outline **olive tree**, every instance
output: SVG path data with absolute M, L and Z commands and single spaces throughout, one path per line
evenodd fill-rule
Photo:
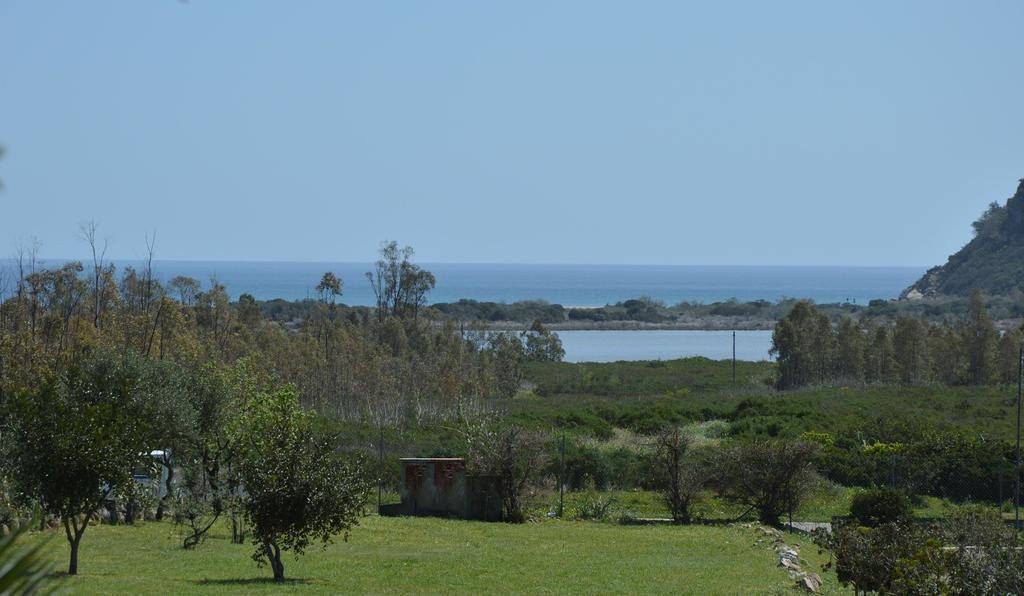
M 168 433 L 178 439 L 172 444 L 175 449 L 174 465 L 182 471 L 181 488 L 175 504 L 175 520 L 190 527 L 182 545 L 189 550 L 201 543 L 206 533 L 229 508 L 232 484 L 231 466 L 233 449 L 228 429 L 231 419 L 242 408 L 230 377 L 244 378 L 247 362 L 243 360 L 236 364 L 231 376 L 223 374 L 209 365 L 190 374 L 185 383 L 186 397 L 179 409 L 181 413 L 175 420 L 183 424 L 180 429 Z
M 365 505 L 369 487 L 358 462 L 349 462 L 335 453 L 333 438 L 316 430 L 314 414 L 303 410 L 293 389 L 286 388 L 255 395 L 233 429 L 233 438 L 236 450 L 238 478 L 244 488 L 243 509 L 252 530 L 252 539 L 256 548 L 252 558 L 259 564 L 270 563 L 275 581 L 285 581 L 282 551 L 291 550 L 300 555 L 317 540 L 325 546 L 339 533 L 347 539 L 349 529 L 356 525 Z
M 145 364 L 140 360 L 101 354 L 85 358 L 83 362 L 71 367 L 60 376 L 43 382 L 38 388 L 17 396 L 12 400 L 11 411 L 15 437 L 14 457 L 11 466 L 15 480 L 23 493 L 39 501 L 44 512 L 61 518 L 70 548 L 69 575 L 77 574 L 79 546 L 90 519 L 113 493 L 131 486 L 133 468 L 150 448 L 151 434 L 150 414 L 155 388 L 148 385 Z
M 779 525 L 780 517 L 787 511 L 797 508 L 813 487 L 816 476 L 813 461 L 819 445 L 802 441 L 780 440 L 752 440 L 738 443 L 722 451 L 715 463 L 715 484 L 722 496 L 756 511 L 760 522 L 769 525 Z

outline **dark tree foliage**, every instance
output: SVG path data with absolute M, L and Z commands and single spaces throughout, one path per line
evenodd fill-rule
M 813 488 L 816 478 L 814 460 L 820 445 L 801 441 L 784 440 L 755 440 L 736 444 L 722 450 L 715 463 L 714 484 L 725 498 L 755 510 L 761 522 L 768 525 L 779 525 L 780 517 L 788 511 L 797 509 Z
M 535 320 L 529 329 L 520 333 L 523 343 L 525 359 L 532 361 L 542 361 L 559 362 L 563 359 L 565 352 L 560 339 L 557 334 L 546 329 L 540 320 Z
M 376 312 L 379 321 L 383 321 L 389 317 L 397 317 L 401 319 L 415 319 L 420 308 L 424 307 L 427 294 L 435 287 L 436 281 L 432 273 L 411 262 L 414 250 L 408 246 L 399 248 L 397 242 L 391 241 L 382 244 L 379 251 L 380 259 L 376 262 L 374 271 L 365 273 L 376 298 Z
M 913 508 L 907 496 L 900 492 L 889 488 L 878 488 L 857 492 L 851 501 L 850 514 L 863 525 L 869 527 L 875 527 L 882 524 L 910 520 L 913 516 Z
M 102 353 L 84 359 L 80 364 L 69 367 L 63 375 L 49 380 L 36 389 L 15 397 L 11 403 L 16 435 L 13 471 L 18 486 L 24 494 L 39 501 L 44 511 L 61 519 L 70 548 L 69 575 L 77 574 L 79 546 L 90 519 L 112 493 L 127 487 L 132 481 L 131 470 L 151 448 L 154 434 L 151 424 L 154 403 L 162 398 L 161 387 L 155 385 L 145 363 L 137 358 L 123 358 Z
M 827 317 L 818 312 L 810 301 L 798 301 L 784 318 L 779 321 L 773 333 L 771 352 L 777 358 L 779 370 L 778 385 L 781 389 L 826 382 L 831 372 L 827 359 L 830 354 L 832 335 L 831 324 Z
M 237 448 L 237 474 L 245 489 L 244 510 L 252 529 L 253 542 L 256 547 L 253 557 L 259 564 L 270 563 L 275 581 L 285 580 L 282 553 L 289 550 L 301 555 L 313 543 L 319 541 L 325 546 L 338 534 L 347 535 L 362 513 L 369 487 L 357 464 L 343 459 L 334 451 L 334 439 L 316 430 L 314 415 L 301 409 L 295 391 L 285 388 L 272 393 L 256 394 L 235 427 L 233 435 Z
M 343 282 L 337 275 L 329 271 L 323 274 L 321 280 L 315 288 L 321 302 L 333 304 L 336 300 L 343 292 Z
M 526 358 L 524 346 L 518 337 L 512 332 L 487 333 L 483 351 L 486 358 L 490 362 L 494 377 L 494 385 L 497 396 L 506 399 L 514 397 L 519 390 L 523 379 L 523 370 L 522 365 Z
M 829 318 L 810 302 L 800 301 L 777 323 L 773 333 L 771 353 L 776 356 L 778 365 L 777 385 L 781 390 L 811 385 L 827 385 L 865 382 L 885 384 L 923 385 L 933 383 L 981 385 L 1010 378 L 1015 370 L 1014 341 L 1019 335 L 1012 331 L 1000 337 L 989 315 L 984 297 L 980 292 L 974 292 L 962 320 L 955 323 L 930 324 L 922 318 L 898 314 L 892 327 L 869 320 L 843 318 L 835 328 Z
M 900 594 L 973 594 L 990 595 L 1019 594 L 1024 592 L 1024 554 L 1020 534 L 1004 523 L 997 511 L 973 506 L 966 506 L 952 509 L 942 521 L 928 524 L 916 523 L 905 520 L 882 523 L 874 527 L 863 527 L 855 520 L 835 524 L 831 533 L 817 532 L 815 542 L 831 551 L 839 581 L 844 585 L 853 585 L 855 591 Z
M 189 526 L 183 545 L 187 549 L 195 548 L 218 519 L 231 510 L 232 497 L 238 493 L 238 482 L 232 471 L 235 451 L 232 438 L 227 431 L 231 423 L 244 407 L 244 396 L 239 394 L 254 385 L 258 387 L 267 385 L 268 381 L 252 374 L 250 362 L 242 359 L 229 371 L 221 371 L 212 366 L 205 366 L 190 372 L 185 380 L 185 398 L 174 407 L 176 414 L 174 421 L 182 427 L 171 435 L 176 438 L 171 442 L 175 464 L 183 473 L 180 483 L 182 491 L 175 505 L 176 520 Z M 243 541 L 235 534 L 235 542 Z M 166 433 L 174 426 L 168 425 Z
M 998 338 L 998 334 L 987 312 L 984 298 L 980 290 L 975 289 L 971 294 L 969 305 L 968 316 L 963 327 L 963 342 L 968 359 L 967 370 L 967 377 L 970 384 L 981 385 L 990 381 L 994 371 L 994 352 Z

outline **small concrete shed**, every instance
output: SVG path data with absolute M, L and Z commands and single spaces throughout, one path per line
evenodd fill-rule
M 401 458 L 400 463 L 400 491 L 401 503 L 381 505 L 379 514 L 392 516 L 407 515 L 438 516 L 493 521 L 500 520 L 502 516 L 502 505 L 495 478 L 467 476 L 465 460 L 461 458 Z

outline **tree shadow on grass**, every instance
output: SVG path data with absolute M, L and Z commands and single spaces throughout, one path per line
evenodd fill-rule
M 297 585 L 308 584 L 310 580 L 298 578 L 287 578 L 282 582 L 275 582 L 272 577 L 262 577 L 258 578 L 208 579 L 192 580 L 192 583 L 203 586 L 239 586 L 264 584 L 281 585 Z

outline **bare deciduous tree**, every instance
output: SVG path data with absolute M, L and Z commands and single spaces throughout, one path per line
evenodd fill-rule
M 700 463 L 689 455 L 693 437 L 681 428 L 673 426 L 663 430 L 656 435 L 651 443 L 655 477 L 661 490 L 662 496 L 671 513 L 674 523 L 689 523 L 692 519 L 690 508 L 705 483 L 704 471 Z

